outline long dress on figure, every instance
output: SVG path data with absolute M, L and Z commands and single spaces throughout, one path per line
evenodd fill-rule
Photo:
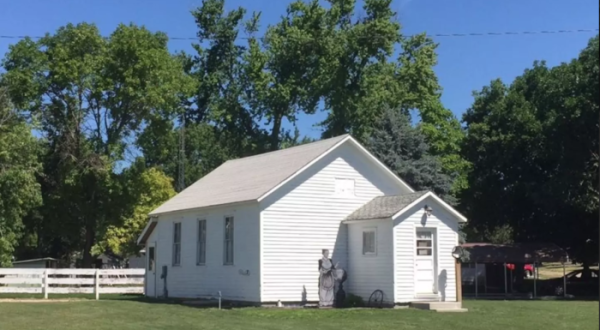
M 333 264 L 331 259 L 325 257 L 319 260 L 319 307 L 333 307 L 335 293 L 334 295 L 335 280 L 333 272 L 335 268 Z

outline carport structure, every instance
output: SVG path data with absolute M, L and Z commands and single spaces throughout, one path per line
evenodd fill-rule
M 495 271 L 502 267 L 503 271 L 504 293 L 505 296 L 509 295 L 509 284 L 512 292 L 513 290 L 513 270 L 511 270 L 509 275 L 508 264 L 523 266 L 529 264 L 533 265 L 533 297 L 537 297 L 537 282 L 539 278 L 538 267 L 541 263 L 552 262 L 560 262 L 563 266 L 563 278 L 566 272 L 565 264 L 568 260 L 568 255 L 565 250 L 552 243 L 526 243 L 504 244 L 478 243 L 466 243 L 461 245 L 466 254 L 467 261 L 463 261 L 463 268 L 475 268 L 474 285 L 475 283 L 475 297 L 479 297 L 479 270 L 481 265 L 485 266 L 484 289 L 484 294 L 488 295 L 488 270 Z M 563 282 L 564 289 L 563 293 L 566 297 L 566 278 Z

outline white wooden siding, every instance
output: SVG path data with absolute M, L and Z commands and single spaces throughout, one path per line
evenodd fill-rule
M 163 264 L 168 266 L 168 277 L 167 286 L 170 297 L 216 297 L 221 290 L 223 298 L 242 301 L 260 301 L 259 232 L 259 218 L 258 203 L 218 208 L 206 209 L 199 211 L 187 211 L 166 215 L 159 216 L 158 223 L 148 240 L 148 244 L 156 243 L 156 285 L 158 297 L 163 294 L 163 282 L 160 278 Z M 234 265 L 223 265 L 224 241 L 224 222 L 225 216 L 234 216 Z M 196 265 L 196 247 L 198 228 L 198 219 L 206 219 L 206 265 Z M 182 222 L 181 261 L 181 266 L 172 266 L 173 232 L 173 222 Z M 153 278 L 148 278 L 149 283 L 153 283 Z M 153 276 L 149 271 L 148 277 Z
M 318 263 L 322 249 L 329 249 L 334 263 L 339 262 L 340 267 L 347 267 L 347 227 L 340 222 L 352 212 L 376 196 L 391 194 L 407 193 L 408 191 L 397 182 L 389 178 L 373 161 L 362 154 L 352 144 L 344 144 L 323 158 L 261 202 L 262 252 L 261 265 L 262 273 L 261 302 L 292 301 L 318 301 Z M 335 196 L 335 178 L 355 180 L 355 196 Z
M 441 300 L 443 295 L 445 301 L 456 301 L 455 272 L 455 262 L 451 254 L 452 249 L 458 244 L 458 222 L 456 218 L 445 211 L 433 199 L 428 197 L 394 220 L 394 238 L 395 298 L 395 303 L 404 303 L 416 300 L 414 266 L 415 268 L 415 232 L 417 228 L 434 228 L 436 232 L 436 249 L 438 266 L 436 271 L 437 275 L 438 295 Z M 423 225 L 424 205 L 430 205 L 433 209 L 432 215 L 427 217 Z
M 384 301 L 390 303 L 394 302 L 393 248 L 393 241 L 392 220 L 370 220 L 348 224 L 348 279 L 345 288 L 346 292 L 362 297 L 366 303 L 374 290 L 381 290 L 384 294 Z M 371 230 L 374 228 L 376 232 L 376 255 L 363 255 L 363 232 Z

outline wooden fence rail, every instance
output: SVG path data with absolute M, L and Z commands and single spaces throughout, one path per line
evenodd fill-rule
M 144 290 L 144 281 L 145 269 L 34 269 L 0 268 L 0 293 L 41 293 L 46 300 L 49 294 L 66 294 L 81 293 L 94 294 L 98 301 L 100 294 L 142 294 Z

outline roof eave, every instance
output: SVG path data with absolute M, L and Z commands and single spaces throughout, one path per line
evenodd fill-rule
M 137 245 L 144 245 L 154 229 L 156 227 L 158 219 L 154 216 L 151 216 L 150 219 L 140 235 L 136 241 Z
M 149 216 L 155 217 L 172 214 L 180 212 L 188 212 L 201 210 L 206 209 L 211 209 L 228 206 L 234 206 L 255 203 L 259 202 L 255 199 L 250 199 L 252 200 L 247 200 L 228 203 L 217 204 L 198 207 L 191 208 L 187 208 L 174 210 L 161 212 L 157 212 L 158 208 L 150 213 L 149 212 Z
M 274 187 L 273 187 L 257 199 L 258 202 L 261 202 L 276 191 L 278 190 L 287 183 L 309 168 L 327 155 L 341 145 L 347 141 L 353 138 L 349 135 L 344 138 L 336 143 L 320 155 L 305 165 L 297 171 L 292 174 Z
M 355 146 L 364 154 L 375 162 L 379 167 L 383 169 L 385 173 L 389 175 L 396 180 L 396 182 L 405 188 L 410 192 L 414 192 L 414 189 L 395 174 L 391 170 L 364 147 L 350 135 L 348 135 L 319 156 L 304 166 L 274 187 L 258 198 L 257 200 L 259 203 L 303 172 L 346 142 L 349 141 Z
M 348 219 L 341 221 L 346 224 L 361 223 L 367 223 L 373 221 L 386 220 L 390 220 L 393 218 L 391 217 L 376 217 L 378 218 L 359 219 Z
M 392 219 L 396 219 L 403 214 L 408 210 L 416 205 L 428 197 L 434 198 L 442 207 L 453 215 L 457 218 L 458 222 L 463 223 L 467 223 L 467 218 L 457 211 L 452 207 L 432 192 L 431 191 L 426 193 L 422 196 L 408 205 L 392 216 Z
M 44 257 L 46 258 L 39 258 L 33 259 L 21 260 L 13 261 L 12 264 L 30 263 L 44 261 L 57 261 L 59 260 L 54 258 L 48 257 Z

